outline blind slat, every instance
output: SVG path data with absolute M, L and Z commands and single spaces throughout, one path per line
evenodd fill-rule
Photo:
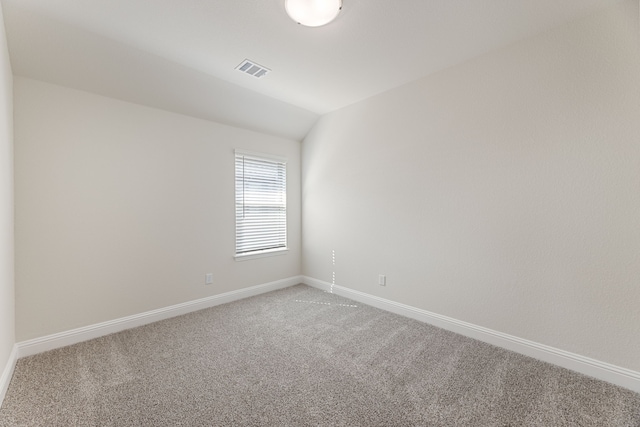
M 247 156 L 237 153 L 235 159 L 236 226 L 236 254 L 243 254 L 271 249 L 286 248 L 286 163 L 282 161 L 260 158 L 253 156 Z

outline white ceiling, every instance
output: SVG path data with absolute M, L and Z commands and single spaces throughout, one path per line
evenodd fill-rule
M 318 116 L 536 34 L 621 0 L 343 0 L 343 10 L 335 21 L 323 27 L 307 28 L 296 24 L 285 15 L 284 0 L 2 0 L 13 73 L 168 110 L 300 140 L 312 126 Z M 272 70 L 266 77 L 258 80 L 233 69 L 246 57 Z

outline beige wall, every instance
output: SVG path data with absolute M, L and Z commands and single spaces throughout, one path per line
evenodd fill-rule
M 336 284 L 631 369 L 640 371 L 640 89 L 638 2 L 634 0 L 444 71 L 374 97 L 321 118 L 303 144 L 303 274 L 331 283 L 334 270 Z M 377 286 L 377 274 L 387 274 L 387 287 Z M 332 267 L 332 250 L 337 262 Z
M 19 341 L 67 330 L 300 274 L 300 143 L 116 100 L 16 76 L 15 84 L 16 274 L 16 334 Z M 234 152 L 236 148 L 268 153 L 288 157 L 289 254 L 240 262 L 234 261 Z M 214 285 L 204 286 L 205 273 L 213 273 Z
M 14 225 L 13 172 L 13 81 L 6 40 L 2 11 L 0 6 L 0 152 L 0 376 L 6 365 L 15 342 L 14 313 Z

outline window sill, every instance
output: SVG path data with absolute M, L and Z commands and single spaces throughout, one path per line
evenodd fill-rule
M 274 249 L 261 251 L 257 251 L 243 254 L 236 254 L 234 257 L 236 261 L 244 261 L 253 259 L 273 256 L 284 255 L 288 253 L 288 248 L 281 248 L 277 249 Z

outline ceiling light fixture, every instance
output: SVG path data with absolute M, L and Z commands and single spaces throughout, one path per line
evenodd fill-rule
M 285 9 L 288 15 L 296 22 L 302 25 L 312 27 L 316 27 L 328 24 L 337 17 L 342 7 L 342 0 L 285 0 Z

